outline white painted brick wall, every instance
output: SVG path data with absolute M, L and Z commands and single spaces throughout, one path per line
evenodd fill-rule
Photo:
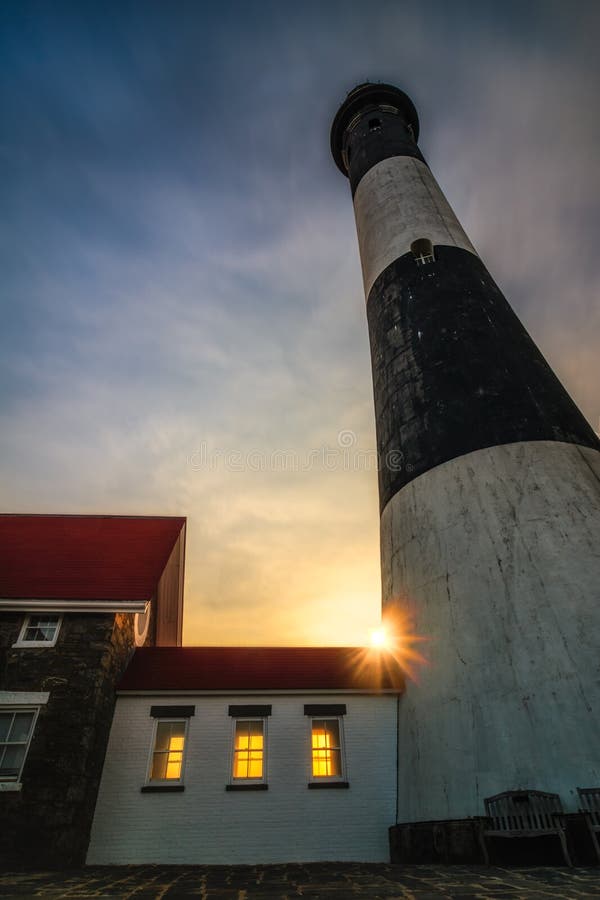
M 392 696 L 328 695 L 184 697 L 120 697 L 117 703 L 99 792 L 87 864 L 185 863 L 190 864 L 242 864 L 324 860 L 385 861 L 389 859 L 387 832 L 395 817 L 396 763 L 396 698 Z M 153 730 L 150 706 L 158 703 L 196 706 L 196 715 L 190 719 L 185 771 L 185 791 L 181 793 L 142 793 Z M 231 754 L 232 726 L 228 711 L 229 704 L 272 704 L 272 714 L 268 720 L 268 791 L 227 792 Z M 310 773 L 310 749 L 308 719 L 304 714 L 304 703 L 346 703 L 344 726 L 348 789 L 308 790 Z

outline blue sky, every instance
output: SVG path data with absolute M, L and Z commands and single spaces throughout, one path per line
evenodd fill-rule
M 379 565 L 376 473 L 355 456 L 374 450 L 374 430 L 368 340 L 349 187 L 330 159 L 328 140 L 331 119 L 347 91 L 363 79 L 392 81 L 411 95 L 421 115 L 421 148 L 477 249 L 532 335 L 592 424 L 600 419 L 599 190 L 600 126 L 598 116 L 600 6 L 594 3 L 333 2 L 18 2 L 5 1 L 0 8 L 1 130 L 0 305 L 0 484 L 5 511 L 182 514 L 189 516 L 185 638 L 188 643 L 360 643 L 379 617 Z

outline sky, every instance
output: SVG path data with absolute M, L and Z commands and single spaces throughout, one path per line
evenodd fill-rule
M 67 2 L 3 0 L 0 11 L 0 503 L 4 511 L 188 516 L 184 640 L 185 644 L 363 644 L 380 619 L 379 532 L 372 387 L 364 299 L 349 186 L 330 157 L 328 128 L 349 89 L 366 80 L 391 82 L 410 94 L 420 114 L 422 151 L 481 257 L 561 380 L 596 430 L 600 419 L 600 262 L 599 169 L 600 5 L 594 2 L 394 2 L 137 0 Z

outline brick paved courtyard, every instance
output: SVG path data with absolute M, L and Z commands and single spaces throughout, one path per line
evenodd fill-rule
M 493 898 L 497 900 L 525 898 L 600 898 L 600 868 L 538 868 L 508 869 L 497 867 L 447 867 L 346 863 L 300 865 L 187 867 L 173 866 L 92 867 L 82 870 L 63 872 L 25 872 L 0 874 L 0 896 L 4 898 L 118 898 L 124 900 L 159 900 L 163 898 L 196 897 L 205 900 L 288 900 L 301 897 L 313 900 L 380 900 L 427 900 L 431 898 Z

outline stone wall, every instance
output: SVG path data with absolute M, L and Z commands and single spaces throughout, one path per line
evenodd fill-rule
M 132 614 L 69 614 L 64 616 L 55 648 L 12 648 L 24 619 L 24 613 L 2 613 L 0 617 L 0 691 L 49 691 L 48 704 L 41 707 L 21 778 L 22 788 L 19 792 L 3 792 L 0 807 L 0 867 L 47 867 L 80 865 L 84 862 L 115 701 L 115 684 L 129 660 L 134 644 Z

